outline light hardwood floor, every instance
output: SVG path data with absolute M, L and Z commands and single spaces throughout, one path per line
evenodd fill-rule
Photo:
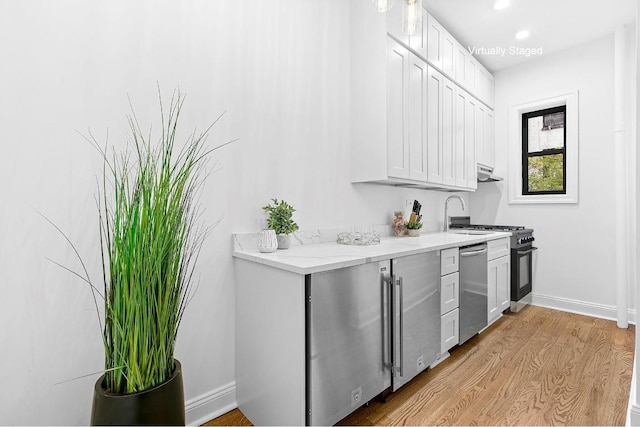
M 630 388 L 633 359 L 635 329 L 632 325 L 626 330 L 616 328 L 615 322 L 537 307 L 527 307 L 522 312 L 505 315 L 487 330 L 451 352 L 451 356 L 433 369 L 421 374 L 399 391 L 388 396 L 385 404 L 374 400 L 340 422 L 344 425 L 624 425 Z M 205 425 L 252 425 L 237 409 Z

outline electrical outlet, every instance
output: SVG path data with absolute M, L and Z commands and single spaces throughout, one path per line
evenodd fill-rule
M 351 406 L 358 406 L 361 404 L 362 396 L 362 387 L 358 387 L 358 388 L 352 391 L 351 402 Z
M 424 361 L 424 357 L 422 355 L 417 358 L 417 371 L 419 372 L 425 369 Z

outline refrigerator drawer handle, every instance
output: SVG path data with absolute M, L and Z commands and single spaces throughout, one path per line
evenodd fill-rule
M 383 367 L 392 370 L 391 355 L 391 318 L 392 314 L 391 297 L 391 288 L 393 281 L 392 277 L 387 273 L 382 273 L 382 317 L 382 357 Z
M 458 254 L 462 257 L 467 257 L 479 255 L 487 252 L 487 248 L 482 249 L 477 251 L 465 252 L 460 252 L 460 254 Z
M 397 364 L 399 372 L 400 377 L 403 377 L 404 358 L 403 354 L 404 344 L 404 338 L 403 334 L 404 330 L 403 319 L 404 315 L 403 304 L 403 281 L 402 277 L 399 277 L 397 283 L 399 290 L 399 327 L 400 340 L 399 349 L 399 360 Z

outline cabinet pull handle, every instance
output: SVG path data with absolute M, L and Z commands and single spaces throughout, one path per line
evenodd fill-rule
M 403 281 L 402 277 L 398 277 L 397 284 L 399 288 L 399 310 L 400 314 L 399 325 L 400 343 L 399 347 L 399 359 L 398 364 L 397 362 L 400 377 L 403 377 L 403 371 L 404 361 L 403 352 L 404 344 L 404 340 L 403 331 L 404 333 L 403 320 L 404 315 L 403 310 Z
M 460 252 L 459 256 L 460 255 L 462 257 L 468 257 L 478 255 L 487 252 L 487 249 L 485 248 L 477 251 L 465 252 Z
M 381 309 L 382 320 L 381 318 L 382 326 L 382 355 L 383 367 L 392 369 L 391 358 L 391 293 L 392 278 L 388 273 L 384 273 L 381 275 L 382 289 L 382 300 Z M 386 322 L 385 319 L 385 314 L 386 316 Z

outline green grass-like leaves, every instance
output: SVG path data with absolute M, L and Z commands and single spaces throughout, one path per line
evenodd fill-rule
M 162 134 L 156 144 L 142 132 L 135 114 L 128 117 L 131 136 L 129 147 L 122 153 L 109 153 L 106 147 L 101 149 L 93 136 L 87 137 L 100 152 L 104 160 L 104 172 L 98 201 L 104 286 L 104 317 L 103 334 L 105 353 L 105 388 L 114 393 L 133 393 L 151 388 L 165 381 L 174 370 L 174 349 L 179 326 L 190 296 L 195 264 L 209 229 L 200 224 L 199 194 L 203 183 L 206 162 L 212 150 L 207 150 L 205 143 L 208 134 L 215 122 L 203 134 L 192 133 L 180 150 L 176 149 L 177 128 L 184 97 L 179 92 L 172 97 L 168 112 L 163 108 L 161 95 Z

